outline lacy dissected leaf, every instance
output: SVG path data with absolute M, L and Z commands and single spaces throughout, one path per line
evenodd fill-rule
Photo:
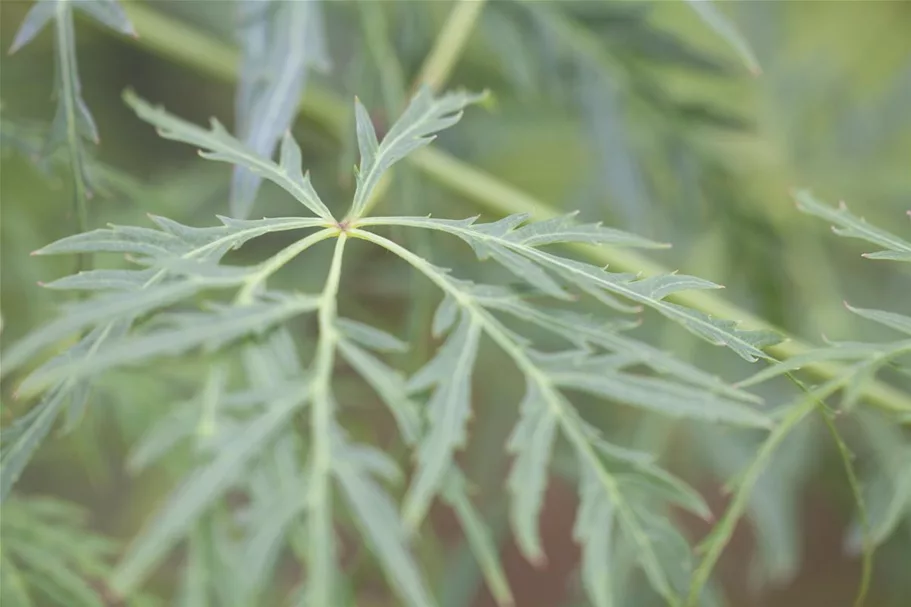
M 381 398 L 393 415 L 403 439 L 409 445 L 414 445 L 419 436 L 422 424 L 417 405 L 409 397 L 405 378 L 400 372 L 390 367 L 364 349 L 356 345 L 351 340 L 343 339 L 338 344 L 339 352 Z
M 498 297 L 484 297 L 479 302 L 486 307 L 503 311 L 548 330 L 581 349 L 603 348 L 609 351 L 623 356 L 628 365 L 643 365 L 660 374 L 745 402 L 761 402 L 760 398 L 730 385 L 718 377 L 678 358 L 670 353 L 626 335 L 621 330 L 625 327 L 597 321 L 593 318 L 564 310 L 556 310 L 530 304 L 511 292 Z
M 808 214 L 824 219 L 832 224 L 833 232 L 841 236 L 864 240 L 882 248 L 883 250 L 871 253 L 863 254 L 865 258 L 898 261 L 911 262 L 911 243 L 887 231 L 867 223 L 864 219 L 851 213 L 843 202 L 836 209 L 815 199 L 809 191 L 801 190 L 793 193 L 798 209 Z
M 102 589 L 98 583 L 108 572 L 107 561 L 114 552 L 115 546 L 113 541 L 87 530 L 88 514 L 72 504 L 42 497 L 16 497 L 4 502 L 0 530 L 3 540 L 0 557 L 3 567 L 0 589 L 0 601 L 6 604 L 21 606 L 48 604 L 79 607 L 101 607 L 105 604 Z
M 357 185 L 351 209 L 348 214 L 349 219 L 359 218 L 363 213 L 370 197 L 383 174 L 395 163 L 415 150 L 432 142 L 436 133 L 450 127 L 461 119 L 463 109 L 468 105 L 480 101 L 486 95 L 461 92 L 448 93 L 435 98 L 428 87 L 421 87 L 406 109 L 384 137 L 382 142 L 378 142 L 375 130 L 366 110 L 360 102 L 356 101 L 356 128 L 361 159 L 357 174 Z
M 48 158 L 63 144 L 67 148 L 78 224 L 84 230 L 86 222 L 86 201 L 92 177 L 88 169 L 89 160 L 83 144 L 85 139 L 97 144 L 99 138 L 96 124 L 82 96 L 77 63 L 73 12 L 74 8 L 80 10 L 95 20 L 119 32 L 135 36 L 133 28 L 119 4 L 114 0 L 100 0 L 96 2 L 85 0 L 38 0 L 28 12 L 14 39 L 10 52 L 14 52 L 29 42 L 53 19 L 55 23 L 55 93 L 57 100 L 55 115 L 41 156 Z
M 283 132 L 290 128 L 305 86 L 309 68 L 324 69 L 328 67 L 328 57 L 324 37 L 320 2 L 284 2 L 273 0 L 243 0 L 239 4 L 242 57 L 237 96 L 237 136 L 251 151 L 265 158 L 270 158 Z M 234 217 L 247 217 L 254 202 L 260 183 L 261 176 L 239 165 L 232 174 L 231 211 Z
M 384 453 L 373 448 L 349 443 L 339 431 L 333 443 L 333 473 L 339 484 L 357 526 L 378 559 L 391 586 L 407 605 L 414 607 L 428 607 L 437 604 L 426 588 L 416 563 L 407 548 L 406 533 L 394 503 L 377 480 L 391 481 L 399 478 L 399 473 L 394 462 Z
M 279 164 L 249 148 L 235 138 L 215 119 L 211 119 L 211 130 L 207 130 L 169 114 L 163 108 L 152 106 L 128 90 L 124 95 L 125 102 L 132 107 L 139 117 L 157 128 L 159 134 L 164 138 L 191 144 L 202 149 L 201 155 L 208 159 L 230 163 L 244 168 L 261 177 L 269 180 L 285 190 L 317 216 L 327 221 L 333 220 L 331 214 L 310 183 L 309 175 L 301 172 L 301 149 L 287 130 L 281 142 Z
M 584 354 L 571 353 L 570 357 L 552 358 L 542 361 L 541 368 L 545 369 L 553 382 L 561 387 L 585 392 L 668 416 L 693 419 L 709 422 L 748 427 L 767 428 L 772 425 L 771 419 L 748 404 L 665 379 L 636 375 L 613 369 L 612 355 L 591 357 Z
M 686 0 L 687 3 L 705 24 L 707 25 L 728 43 L 738 54 L 753 74 L 761 74 L 761 68 L 748 42 L 735 26 L 714 4 L 711 0 Z
M 442 495 L 443 499 L 452 507 L 461 527 L 464 532 L 471 550 L 486 581 L 488 588 L 498 605 L 505 607 L 513 605 L 514 601 L 506 576 L 499 558 L 498 549 L 481 515 L 476 511 L 467 494 L 467 481 L 456 467 L 448 475 Z
M 302 313 L 318 309 L 319 298 L 305 295 L 270 292 L 266 298 L 244 306 L 221 306 L 210 312 L 195 312 L 168 315 L 160 318 L 155 329 L 129 336 L 107 344 L 91 357 L 72 359 L 56 364 L 42 366 L 27 377 L 20 386 L 20 393 L 24 395 L 36 393 L 60 380 L 81 380 L 116 367 L 139 364 L 162 355 L 176 356 L 199 346 L 208 351 L 216 350 L 244 336 L 261 334 L 272 327 Z
M 512 496 L 511 507 L 511 520 L 517 540 L 524 554 L 534 562 L 546 562 L 538 530 L 544 494 L 548 480 L 551 455 L 559 424 L 557 413 L 549 407 L 535 381 L 529 380 L 526 385 L 526 391 L 520 406 L 520 417 L 509 438 L 506 449 L 515 456 L 507 482 L 507 488 Z
M 270 439 L 286 425 L 291 417 L 306 401 L 307 390 L 299 390 L 294 394 L 273 402 L 271 406 L 245 425 L 243 431 L 235 434 L 232 439 L 223 443 L 210 462 L 194 470 L 172 495 L 168 502 L 136 539 L 118 566 L 112 578 L 112 585 L 119 592 L 126 593 L 133 589 L 152 572 L 160 560 L 191 527 L 198 517 L 228 489 L 246 474 L 248 464 L 259 454 Z
M 531 282 L 534 286 L 547 293 L 556 279 L 596 296 L 600 294 L 619 296 L 655 310 L 711 343 L 727 346 L 750 363 L 760 358 L 769 358 L 760 348 L 780 342 L 780 336 L 769 331 L 745 330 L 737 328 L 737 322 L 712 317 L 699 311 L 666 301 L 666 297 L 680 291 L 721 288 L 714 283 L 692 276 L 669 274 L 643 278 L 630 274 L 609 272 L 603 268 L 544 251 L 524 241 L 527 237 L 532 243 L 577 242 L 568 240 L 574 234 L 552 223 L 549 229 L 557 231 L 553 240 L 547 240 L 539 227 L 527 232 L 515 228 L 528 218 L 524 215 L 514 215 L 489 224 L 477 224 L 470 220 L 458 221 L 411 217 L 385 218 L 363 222 L 367 224 L 383 224 L 409 226 L 444 231 L 457 236 L 469 243 L 481 257 L 491 255 L 512 271 L 520 270 L 522 279 L 532 280 L 546 272 L 548 282 Z M 510 261 L 504 262 L 490 251 L 505 250 L 534 265 L 537 273 L 530 275 Z M 618 231 L 596 228 L 586 231 L 582 242 L 591 243 L 596 237 L 599 242 L 616 242 Z
M 511 521 L 520 546 L 530 559 L 540 561 L 542 557 L 536 522 L 547 480 L 549 454 L 557 427 L 576 453 L 580 468 L 596 477 L 601 495 L 616 509 L 619 527 L 632 545 L 637 561 L 645 571 L 653 588 L 670 603 L 676 600 L 670 572 L 642 521 L 644 515 L 638 512 L 641 497 L 645 495 L 645 503 L 676 503 L 703 516 L 708 516 L 707 506 L 696 492 L 655 465 L 642 454 L 607 443 L 590 424 L 584 421 L 557 387 L 548 367 L 565 363 L 568 358 L 565 354 L 537 355 L 528 351 L 526 341 L 502 325 L 483 305 L 485 295 L 503 296 L 502 290 L 479 287 L 451 278 L 447 272 L 389 240 L 371 233 L 356 231 L 356 235 L 384 247 L 408 262 L 442 289 L 447 295 L 434 317 L 434 330 L 446 330 L 458 319 L 458 324 L 434 360 L 411 381 L 419 388 L 437 378 L 437 394 L 450 397 L 451 383 L 457 381 L 467 388 L 463 362 L 473 355 L 473 348 L 465 348 L 461 341 L 467 341 L 472 327 L 487 334 L 507 355 L 524 375 L 528 386 L 517 427 L 510 438 L 509 448 L 517 457 L 507 485 L 513 497 Z M 462 428 L 450 423 L 444 431 L 433 429 L 449 411 L 464 415 L 469 406 L 450 398 L 450 408 L 428 406 L 430 430 L 425 435 L 420 447 L 426 449 L 435 433 L 434 441 L 451 440 Z M 669 390 L 697 390 L 683 384 L 677 385 L 668 382 Z M 448 465 L 450 456 L 445 454 L 438 460 Z M 706 393 L 707 402 L 714 402 L 715 394 Z M 745 406 L 742 402 L 731 401 L 735 408 Z M 467 336 L 457 342 L 455 338 L 461 332 Z
M 45 394 L 37 405 L 0 433 L 0 484 L 0 502 L 4 502 L 8 496 L 12 487 L 39 446 L 49 433 L 59 413 L 66 406 L 67 394 L 63 386 Z
M 465 444 L 468 420 L 471 414 L 471 384 L 472 372 L 478 350 L 481 328 L 471 315 L 463 313 L 458 323 L 433 359 L 429 362 L 408 381 L 408 388 L 412 393 L 435 387 L 426 407 L 427 428 L 418 445 L 416 457 L 417 468 L 403 507 L 403 515 L 407 524 L 413 527 L 421 522 L 433 498 L 439 491 L 451 467 L 454 452 Z

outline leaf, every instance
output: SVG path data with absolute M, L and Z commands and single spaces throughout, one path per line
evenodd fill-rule
M 849 306 L 845 306 L 852 312 L 862 317 L 873 321 L 901 332 L 911 335 L 911 316 L 890 312 L 880 310 L 856 308 Z
M 507 578 L 499 558 L 498 551 L 488 530 L 479 514 L 472 505 L 466 493 L 466 481 L 455 467 L 447 479 L 442 495 L 445 501 L 452 507 L 487 583 L 488 589 L 499 607 L 513 606 L 514 602 Z
M 13 54 L 34 39 L 37 35 L 51 20 L 55 16 L 57 9 L 56 3 L 60 0 L 37 0 L 29 10 L 15 36 L 12 44 L 9 50 L 9 54 Z
M 22 394 L 33 394 L 57 381 L 65 379 L 83 379 L 113 368 L 130 365 L 146 361 L 157 356 L 168 355 L 175 356 L 199 346 L 211 351 L 216 350 L 231 342 L 249 334 L 263 333 L 273 326 L 301 313 L 315 310 L 319 304 L 319 298 L 308 296 L 273 293 L 271 299 L 257 302 L 246 306 L 225 307 L 212 313 L 196 313 L 173 316 L 174 321 L 170 326 L 119 340 L 100 349 L 90 358 L 75 359 L 49 367 L 41 367 L 26 378 L 19 389 Z
M 88 301 L 72 304 L 66 307 L 64 313 L 57 319 L 48 323 L 29 334 L 11 346 L 4 354 L 3 375 L 7 374 L 18 368 L 42 349 L 89 326 L 119 318 L 131 318 L 175 303 L 195 293 L 204 287 L 206 283 L 195 281 L 180 281 L 162 284 L 135 292 L 122 293 L 116 292 L 105 294 Z
M 118 0 L 63 0 L 66 1 L 74 1 L 75 7 L 90 16 L 97 21 L 113 30 L 134 37 L 138 37 L 132 25 Z
M 610 501 L 605 499 L 597 478 L 589 469 L 583 468 L 580 481 L 580 502 L 573 529 L 573 537 L 582 548 L 581 567 L 582 582 L 586 592 L 595 607 L 610 607 L 616 605 L 612 588 L 612 574 L 613 529 L 615 522 L 615 510 Z
M 139 289 L 151 279 L 156 271 L 150 269 L 142 270 L 130 270 L 101 269 L 82 271 L 74 275 L 69 275 L 48 283 L 40 283 L 44 288 L 59 290 L 97 291 L 101 290 L 130 291 Z
M 429 88 L 422 86 L 378 146 L 374 128 L 365 109 L 356 100 L 356 127 L 359 145 L 362 155 L 361 163 L 357 176 L 357 185 L 351 208 L 347 215 L 347 220 L 359 219 L 366 208 L 367 202 L 383 174 L 395 163 L 415 150 L 429 144 L 435 137 L 436 133 L 450 127 L 460 120 L 464 108 L 485 98 L 486 94 L 471 94 L 464 92 L 453 92 L 434 98 Z
M 840 236 L 859 239 L 863 240 L 881 247 L 882 251 L 864 254 L 865 258 L 911 262 L 911 242 L 906 241 L 884 230 L 868 224 L 865 220 L 850 213 L 846 205 L 842 202 L 837 209 L 831 207 L 816 200 L 808 190 L 797 190 L 792 193 L 799 210 L 826 220 L 833 224 L 833 232 Z
M 150 215 L 151 219 L 159 226 L 160 230 L 129 226 L 112 226 L 66 237 L 35 251 L 34 255 L 113 252 L 131 254 L 156 259 L 179 257 L 217 262 L 229 250 L 238 248 L 248 241 L 267 233 L 300 229 L 322 225 L 322 220 L 296 217 L 282 218 L 266 218 L 259 220 L 237 220 L 219 216 L 223 226 L 199 228 L 184 225 L 163 217 Z
M 762 70 L 754 54 L 747 41 L 730 20 L 723 15 L 714 5 L 711 0 L 685 0 L 702 21 L 726 41 L 738 54 L 751 72 L 755 75 L 761 74 Z
M 509 235 L 525 216 L 512 216 L 491 224 L 467 224 L 463 221 L 434 220 L 429 218 L 407 217 L 383 218 L 363 221 L 362 225 L 397 225 L 437 230 L 451 233 L 466 241 L 474 248 L 498 245 L 518 254 L 566 282 L 590 293 L 608 292 L 650 307 L 711 343 L 727 346 L 747 361 L 754 362 L 758 358 L 769 358 L 760 348 L 779 342 L 781 337 L 771 332 L 738 329 L 736 322 L 715 318 L 696 310 L 665 301 L 666 296 L 685 290 L 720 288 L 716 284 L 691 276 L 670 274 L 641 278 L 628 274 L 608 272 L 602 268 L 549 253 L 523 243 Z
M 390 481 L 397 473 L 394 462 L 383 453 L 372 448 L 349 445 L 339 436 L 334 444 L 334 473 L 346 498 L 356 524 L 380 562 L 386 576 L 396 593 L 408 605 L 415 607 L 429 607 L 437 604 L 424 585 L 421 574 L 413 558 L 407 549 L 406 535 L 393 502 L 373 477 L 380 476 Z
M 253 152 L 264 158 L 270 158 L 283 131 L 287 137 L 304 90 L 309 68 L 324 69 L 329 65 L 325 45 L 320 4 L 316 2 L 289 2 L 245 0 L 240 5 L 242 26 L 240 31 L 243 53 L 237 99 L 238 138 Z M 234 217 L 247 217 L 253 204 L 261 181 L 257 174 L 239 165 L 233 171 L 231 188 L 231 212 Z M 282 160 L 282 166 L 300 167 L 299 150 L 296 159 Z M 283 144 L 283 154 L 292 147 Z
M 278 401 L 246 426 L 243 432 L 221 447 L 211 462 L 195 470 L 172 495 L 166 505 L 140 534 L 116 569 L 111 582 L 114 589 L 123 595 L 129 593 L 149 574 L 164 555 L 190 528 L 196 519 L 232 485 L 244 474 L 246 466 L 262 449 L 273 435 L 287 424 L 294 412 L 304 404 L 307 392 L 301 390 L 295 397 Z
M 211 119 L 211 130 L 206 130 L 171 115 L 162 108 L 152 106 L 128 90 L 124 95 L 124 99 L 140 118 L 156 127 L 160 136 L 200 147 L 202 156 L 208 159 L 232 163 L 271 181 L 288 192 L 318 217 L 333 222 L 332 216 L 311 185 L 309 177 L 301 173 L 300 160 L 300 149 L 288 132 L 283 139 L 280 165 L 248 148 L 234 137 L 215 119 Z
M 772 426 L 771 420 L 746 404 L 661 379 L 605 370 L 597 374 L 564 370 L 557 370 L 549 376 L 560 386 L 583 391 L 623 403 L 677 418 L 686 418 L 715 423 L 723 423 L 746 427 L 767 428 Z
M 548 469 L 559 420 L 548 407 L 535 383 L 527 380 L 525 395 L 520 406 L 520 417 L 508 440 L 507 450 L 515 456 L 507 482 L 507 488 L 511 495 L 511 519 L 517 542 L 523 554 L 534 563 L 546 563 L 538 529 L 541 510 L 549 473 Z
M 15 421 L 13 425 L 2 432 L 2 450 L 0 454 L 0 503 L 6 500 L 13 485 L 18 479 L 28 462 L 43 440 L 49 433 L 58 415 L 66 403 L 66 391 L 62 386 L 45 395 L 41 401 L 26 414 Z
M 422 521 L 433 497 L 443 485 L 445 477 L 452 465 L 453 454 L 466 441 L 466 425 L 471 413 L 471 384 L 472 370 L 477 354 L 481 327 L 469 316 L 464 314 L 435 357 L 413 376 L 408 384 L 409 390 L 413 392 L 436 386 L 426 408 L 428 427 L 417 448 L 415 476 L 406 495 L 403 510 L 403 516 L 407 527 L 413 529 Z
M 413 446 L 419 438 L 421 427 L 421 421 L 417 406 L 408 396 L 404 377 L 397 371 L 389 367 L 366 351 L 344 338 L 338 345 L 341 354 L 381 398 L 394 416 L 403 439 L 407 445 Z
M 339 318 L 337 323 L 341 332 L 351 340 L 371 349 L 380 352 L 404 352 L 408 350 L 408 344 L 389 334 L 377 328 L 355 321 L 343 318 Z

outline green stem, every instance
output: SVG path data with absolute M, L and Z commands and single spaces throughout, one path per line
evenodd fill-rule
M 416 84 L 425 84 L 435 91 L 439 90 L 445 83 L 451 73 L 463 51 L 476 22 L 484 6 L 486 0 L 458 0 L 436 40 L 434 47 L 426 58 L 419 75 Z
M 312 457 L 308 488 L 308 572 L 308 605 L 334 605 L 333 597 L 335 574 L 335 547 L 330 485 L 332 436 L 334 431 L 334 407 L 331 384 L 336 348 L 339 337 L 336 326 L 337 300 L 346 235 L 343 231 L 339 234 L 318 313 L 319 335 L 311 380 L 310 395 L 311 404 L 310 413 Z
M 246 303 L 250 301 L 256 291 L 267 279 L 301 253 L 317 243 L 339 234 L 339 229 L 335 227 L 328 227 L 295 242 L 280 251 L 275 255 L 262 263 L 257 271 L 247 279 L 237 297 L 238 302 Z

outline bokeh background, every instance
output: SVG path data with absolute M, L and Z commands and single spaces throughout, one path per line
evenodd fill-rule
M 861 260 L 862 245 L 834 237 L 825 223 L 797 212 L 788 190 L 807 187 L 832 204 L 842 199 L 866 219 L 907 236 L 911 191 L 911 2 L 730 2 L 722 7 L 750 44 L 762 73 L 752 74 L 735 51 L 682 2 L 546 2 L 530 8 L 521 2 L 496 1 L 486 5 L 448 84 L 492 91 L 495 103 L 472 111 L 434 144 L 548 204 L 675 245 L 650 256 L 663 265 L 726 285 L 725 298 L 812 344 L 826 338 L 868 340 L 878 335 L 845 310 L 843 303 L 909 312 L 911 281 L 893 267 Z M 148 211 L 192 225 L 211 225 L 226 210 L 230 168 L 198 159 L 191 148 L 157 138 L 120 100 L 125 87 L 200 124 L 212 115 L 233 124 L 237 21 L 234 3 L 220 0 L 130 1 L 125 4 L 140 37 L 133 41 L 77 18 L 78 62 L 84 96 L 98 123 L 101 139 L 92 164 L 105 186 L 90 200 L 90 224 L 144 224 Z M 749 513 L 718 568 L 732 606 L 850 606 L 859 577 L 859 561 L 847 538 L 856 515 L 833 444 L 822 426 L 810 423 L 790 438 L 759 485 Z M 16 491 L 65 498 L 86 507 L 89 528 L 119 540 L 129 539 L 183 470 L 180 456 L 136 477 L 125 472 L 125 456 L 149 422 L 194 391 L 207 364 L 204 359 L 186 359 L 107 379 L 75 432 L 54 434 L 24 476 Z M 35 285 L 70 271 L 70 258 L 31 258 L 27 253 L 74 230 L 66 173 L 36 163 L 33 156 L 53 114 L 53 38 L 46 32 L 26 48 L 1 60 L 2 135 L 0 248 L 4 345 L 55 315 L 62 297 Z M 462 460 L 478 490 L 478 504 L 500 537 L 503 557 L 521 607 L 553 607 L 573 604 L 578 551 L 572 540 L 575 491 L 554 479 L 542 518 L 549 566 L 537 571 L 511 547 L 501 490 L 507 461 L 503 452 L 522 382 L 493 361 L 477 368 L 472 442 Z M 380 128 L 391 120 L 382 93 L 382 75 L 353 2 L 325 2 L 325 37 L 332 65 L 309 76 L 306 107 L 293 126 L 315 184 L 334 209 L 350 198 L 356 150 L 351 118 L 353 95 L 361 97 Z M 703 490 L 718 513 L 726 502 L 719 486 L 747 460 L 757 442 L 739 435 L 590 412 L 606 428 L 633 429 Z M 399 333 L 407 328 L 409 285 L 404 268 L 377 260 L 357 247 L 343 289 L 363 313 Z M 450 11 L 450 2 L 380 2 L 403 75 L 411 82 Z M 428 552 L 427 563 L 450 605 L 493 606 L 446 511 L 439 511 L 435 525 L 446 551 Z M 395 188 L 380 204 L 381 212 L 495 217 L 499 213 L 410 168 L 417 188 L 403 201 Z M 870 605 L 907 605 L 911 599 L 911 518 L 906 513 L 899 531 L 879 550 Z M 733 381 L 751 372 L 736 357 L 696 341 L 677 329 L 647 319 L 639 334 Z M 322 278 L 326 251 L 319 250 L 281 276 L 290 284 L 317 284 Z M 0 47 L 7 49 L 30 3 L 6 0 L 0 6 Z M 298 210 L 282 191 L 264 186 L 254 216 L 287 215 Z M 477 274 L 469 252 L 449 243 L 432 246 L 432 258 Z M 275 234 L 245 247 L 238 259 L 255 260 L 286 241 Z M 369 568 L 362 573 L 365 605 L 393 605 L 368 589 L 382 578 Z M 9 399 L 12 386 L 3 385 L 4 425 L 30 406 Z M 179 554 L 152 584 L 163 592 L 174 584 Z M 351 423 L 388 428 L 388 419 L 373 419 L 367 402 Z M 908 434 L 885 426 L 881 439 L 907 445 Z M 707 531 L 704 523 L 681 518 L 695 540 Z M 764 394 L 773 402 L 790 394 L 785 384 Z M 858 444 L 858 462 L 865 466 L 876 460 Z

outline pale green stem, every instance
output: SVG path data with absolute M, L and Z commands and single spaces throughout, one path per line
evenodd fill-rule
M 625 499 L 617 481 L 608 471 L 583 430 L 569 413 L 567 403 L 552 381 L 531 359 L 522 346 L 516 343 L 491 314 L 464 292 L 458 289 L 427 261 L 395 243 L 371 232 L 355 229 L 349 235 L 375 243 L 400 257 L 426 276 L 473 316 L 488 335 L 513 361 L 516 365 L 537 387 L 543 399 L 548 403 L 551 413 L 559 422 L 567 438 L 577 451 L 596 472 L 611 501 L 617 508 L 638 550 L 642 552 L 640 558 L 650 563 L 653 572 L 660 572 L 661 578 L 651 580 L 658 585 L 657 589 L 670 605 L 677 605 L 678 601 L 662 571 L 650 540 L 636 518 L 635 514 Z
M 476 22 L 485 4 L 485 0 L 458 0 L 451 12 L 430 53 L 423 64 L 416 84 L 427 84 L 433 91 L 438 91 L 445 83 L 451 73 L 463 51 Z
M 307 527 L 308 531 L 307 588 L 309 605 L 334 605 L 333 596 L 335 573 L 334 535 L 331 496 L 331 443 L 333 431 L 334 408 L 331 383 L 336 348 L 339 337 L 336 325 L 338 292 L 343 252 L 347 238 L 343 231 L 339 234 L 318 313 L 319 333 L 310 386 L 311 461 L 311 467 L 308 482 L 308 510 Z
M 238 294 L 237 301 L 241 303 L 249 303 L 256 291 L 267 279 L 301 253 L 317 243 L 337 235 L 340 230 L 336 227 L 328 227 L 295 242 L 283 249 L 260 265 L 256 272 L 246 279 L 244 285 Z

